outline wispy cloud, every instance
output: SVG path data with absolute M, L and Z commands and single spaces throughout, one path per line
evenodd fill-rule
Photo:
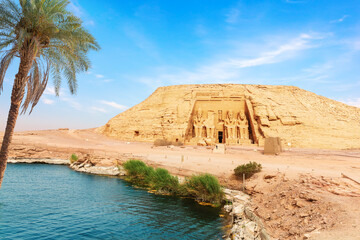
M 91 106 L 91 110 L 95 112 L 101 112 L 106 113 L 107 111 L 105 109 L 93 106 L 92 108 Z
M 355 51 L 359 51 L 360 49 L 360 40 L 356 41 L 354 41 L 353 44 L 353 48 Z
M 128 107 L 117 103 L 112 101 L 110 101 L 100 100 L 99 102 L 105 105 L 110 106 L 117 109 L 124 110 L 128 109 Z
M 68 103 L 68 105 L 77 110 L 83 110 L 83 108 L 81 104 L 76 100 L 74 98 L 68 97 L 64 97 L 60 98 L 60 100 Z
M 69 10 L 75 14 L 76 16 L 81 17 L 84 15 L 84 12 L 80 5 L 79 5 L 77 1 L 71 1 L 68 5 Z
M 101 78 L 99 79 L 104 78 L 104 76 L 100 74 L 96 74 L 95 77 L 97 78 Z
M 80 5 L 77 0 L 73 0 L 69 3 L 68 8 L 71 12 L 72 12 L 77 16 L 83 19 L 84 19 L 84 25 L 88 26 L 92 26 L 96 24 L 95 23 L 92 19 L 90 19 L 88 15 L 85 11 Z
M 50 99 L 44 97 L 40 99 L 42 100 L 42 102 L 47 105 L 51 105 L 54 104 L 54 101 Z
M 340 23 L 344 21 L 345 19 L 349 17 L 349 15 L 344 15 L 344 16 L 338 19 L 336 19 L 329 22 L 331 23 Z
M 350 98 L 343 100 L 339 100 L 342 102 L 346 104 L 360 108 L 360 97 L 358 98 Z
M 226 15 L 226 17 L 225 21 L 228 23 L 232 24 L 237 22 L 240 14 L 240 10 L 236 8 L 232 8 Z
M 317 47 L 316 41 L 323 38 L 323 36 L 319 34 L 305 34 L 305 33 L 288 40 L 284 43 L 277 46 L 274 50 L 266 50 L 257 53 L 257 56 L 246 58 L 242 58 L 241 56 L 237 56 L 231 53 L 228 56 L 216 61 L 201 65 L 197 68 L 193 70 L 178 69 L 174 70 L 170 73 L 168 72 L 162 73 L 154 77 L 143 77 L 138 80 L 153 87 L 154 85 L 175 84 L 181 84 L 186 83 L 190 84 L 201 83 L 208 83 L 215 82 L 219 83 L 237 80 L 241 73 L 241 69 L 277 63 L 296 57 L 298 53 L 304 50 Z M 272 45 L 270 49 L 274 49 Z

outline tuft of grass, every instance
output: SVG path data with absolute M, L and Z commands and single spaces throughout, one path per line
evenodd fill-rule
M 148 186 L 150 182 L 151 177 L 153 174 L 154 170 L 153 168 L 146 165 L 143 161 L 131 159 L 131 160 L 126 161 L 123 165 L 123 166 L 127 173 L 127 180 L 137 185 L 146 186 Z
M 171 175 L 168 171 L 168 170 L 161 168 L 157 168 L 152 174 L 150 178 L 150 182 L 149 184 L 150 188 L 154 189 L 160 192 L 170 193 L 173 194 L 177 194 L 179 191 L 179 181 L 177 177 Z
M 70 162 L 73 163 L 77 162 L 78 160 L 78 156 L 76 154 L 72 154 L 70 157 Z
M 154 169 L 141 161 L 132 159 L 127 161 L 123 164 L 123 168 L 126 170 L 127 174 L 126 180 L 138 186 L 146 187 L 161 193 L 178 195 L 195 198 L 197 201 L 208 202 L 216 205 L 220 205 L 223 199 L 224 194 L 217 178 L 209 174 L 195 175 L 186 180 L 185 184 L 180 184 L 178 178 L 170 174 L 167 169 L 159 168 Z
M 248 162 L 250 163 L 240 165 L 235 168 L 234 171 L 235 175 L 238 177 L 243 177 L 243 174 L 245 174 L 245 177 L 248 178 L 255 174 L 256 173 L 260 172 L 262 169 L 262 168 L 261 164 L 254 162 Z
M 223 190 L 217 178 L 212 175 L 208 174 L 202 174 L 198 175 L 195 175 L 185 181 L 185 189 L 188 195 L 195 198 L 196 199 L 203 202 L 209 202 L 215 204 L 221 204 L 224 195 Z

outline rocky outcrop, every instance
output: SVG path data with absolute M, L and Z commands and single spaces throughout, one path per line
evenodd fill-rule
M 60 159 L 42 158 L 9 158 L 7 162 L 10 163 L 15 164 L 19 163 L 32 164 L 45 164 L 62 165 L 69 165 L 70 163 L 70 161 L 68 160 Z
M 157 139 L 166 139 L 176 142 L 183 142 L 187 144 L 197 144 L 198 142 L 215 143 L 223 141 L 227 144 L 242 144 L 255 143 L 262 146 L 266 137 L 280 137 L 283 145 L 295 147 L 342 149 L 360 148 L 360 108 L 353 107 L 296 87 L 285 86 L 242 85 L 232 84 L 213 84 L 209 85 L 186 85 L 163 87 L 159 88 L 146 100 L 112 119 L 104 126 L 96 130 L 108 136 L 124 140 L 153 142 Z
M 260 218 L 256 216 L 250 206 L 250 198 L 251 197 L 240 191 L 225 189 L 225 198 L 233 205 L 225 205 L 224 207 L 227 212 L 231 215 L 232 219 L 232 225 L 228 239 L 239 240 L 271 240 L 270 236 L 268 235 Z

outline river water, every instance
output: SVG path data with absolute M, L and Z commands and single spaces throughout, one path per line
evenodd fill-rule
M 219 217 L 220 209 L 197 205 L 193 200 L 166 196 L 155 195 L 143 190 L 134 188 L 122 179 L 83 174 L 74 171 L 65 166 L 41 165 L 9 164 L 5 176 L 2 188 L 0 190 L 0 239 L 119 239 L 221 239 L 223 222 Z

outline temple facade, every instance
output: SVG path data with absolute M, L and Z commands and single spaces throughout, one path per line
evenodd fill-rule
M 245 100 L 237 99 L 226 99 L 228 100 L 208 101 L 196 101 L 191 119 L 189 119 L 191 127 L 188 130 L 186 136 L 186 141 L 192 144 L 196 144 L 200 141 L 204 141 L 208 144 L 220 143 L 235 144 L 249 144 L 254 143 L 254 140 L 251 128 L 249 123 L 251 120 L 248 110 L 246 108 Z

